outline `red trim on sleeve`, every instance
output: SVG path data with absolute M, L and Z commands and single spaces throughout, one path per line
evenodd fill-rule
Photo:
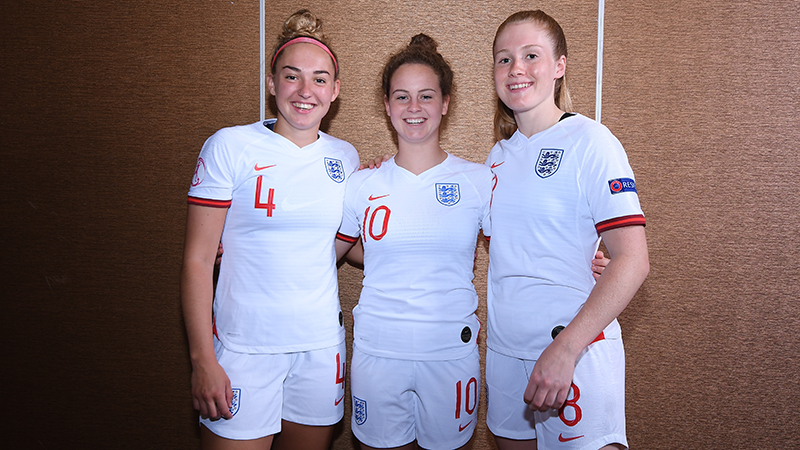
M 359 237 L 353 237 L 342 234 L 337 232 L 336 238 L 343 241 L 351 244 L 355 244 L 358 241 Z
M 603 232 L 622 227 L 638 225 L 645 226 L 645 219 L 643 215 L 631 215 L 627 216 L 624 216 L 611 219 L 596 224 L 596 230 L 599 236 Z
M 189 196 L 187 202 L 189 204 L 201 206 L 221 208 L 230 208 L 232 201 L 230 200 L 225 201 L 223 200 L 219 200 L 205 199 Z
M 604 332 L 602 332 L 588 345 L 590 345 L 594 343 L 605 339 Z
M 491 238 L 491 236 L 484 236 L 486 240 L 490 242 Z

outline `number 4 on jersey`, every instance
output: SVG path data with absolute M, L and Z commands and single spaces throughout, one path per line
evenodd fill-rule
M 255 209 L 267 209 L 267 217 L 273 217 L 273 211 L 276 206 L 274 202 L 274 188 L 270 188 L 268 192 L 266 204 L 261 202 L 262 180 L 263 176 L 259 176 L 257 179 L 257 183 L 255 197 Z

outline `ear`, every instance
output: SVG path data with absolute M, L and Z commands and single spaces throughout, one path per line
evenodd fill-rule
M 563 77 L 565 73 L 566 67 L 566 56 L 562 55 L 561 55 L 559 59 L 556 61 L 556 66 L 555 79 L 558 79 Z
M 268 89 L 270 93 L 272 96 L 276 96 L 275 89 L 275 85 L 274 81 L 273 74 L 269 73 L 266 78 Z
M 450 96 L 448 95 L 446 96 L 444 96 L 442 102 L 443 100 L 442 111 L 442 116 L 445 116 L 447 114 L 449 106 Z
M 331 99 L 331 103 L 337 99 L 340 91 L 340 81 L 341 80 L 337 79 L 334 81 L 333 94 Z
M 390 109 L 390 104 L 389 100 L 387 96 L 384 96 L 384 100 L 385 108 L 387 116 L 391 116 Z

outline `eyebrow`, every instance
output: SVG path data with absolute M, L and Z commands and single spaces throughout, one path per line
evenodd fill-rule
M 284 68 L 282 69 L 287 69 L 296 72 L 302 72 L 302 70 L 296 67 L 287 65 L 282 67 Z M 324 70 L 316 70 L 311 73 L 315 74 L 325 74 L 330 75 L 329 71 L 322 69 Z
M 521 47 L 521 48 L 525 50 L 532 48 L 540 49 L 544 49 L 544 46 L 537 44 L 528 44 Z M 509 53 L 512 51 L 511 50 L 504 48 L 494 51 L 494 55 L 505 52 Z
M 396 89 L 391 92 L 392 96 L 393 95 L 399 92 L 402 93 L 409 93 L 409 91 L 404 89 Z M 428 88 L 418 91 L 421 92 L 437 92 L 435 88 Z

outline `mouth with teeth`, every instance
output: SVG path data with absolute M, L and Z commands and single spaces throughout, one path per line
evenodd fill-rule
M 293 106 L 298 109 L 303 110 L 309 110 L 313 109 L 315 105 L 313 104 L 296 102 L 292 102 L 292 106 Z
M 508 86 L 509 90 L 514 91 L 519 89 L 523 89 L 531 86 L 533 84 L 531 83 L 519 83 Z
M 409 119 L 404 119 L 404 121 L 410 125 L 418 125 L 424 122 L 427 119 L 419 118 L 413 118 Z

